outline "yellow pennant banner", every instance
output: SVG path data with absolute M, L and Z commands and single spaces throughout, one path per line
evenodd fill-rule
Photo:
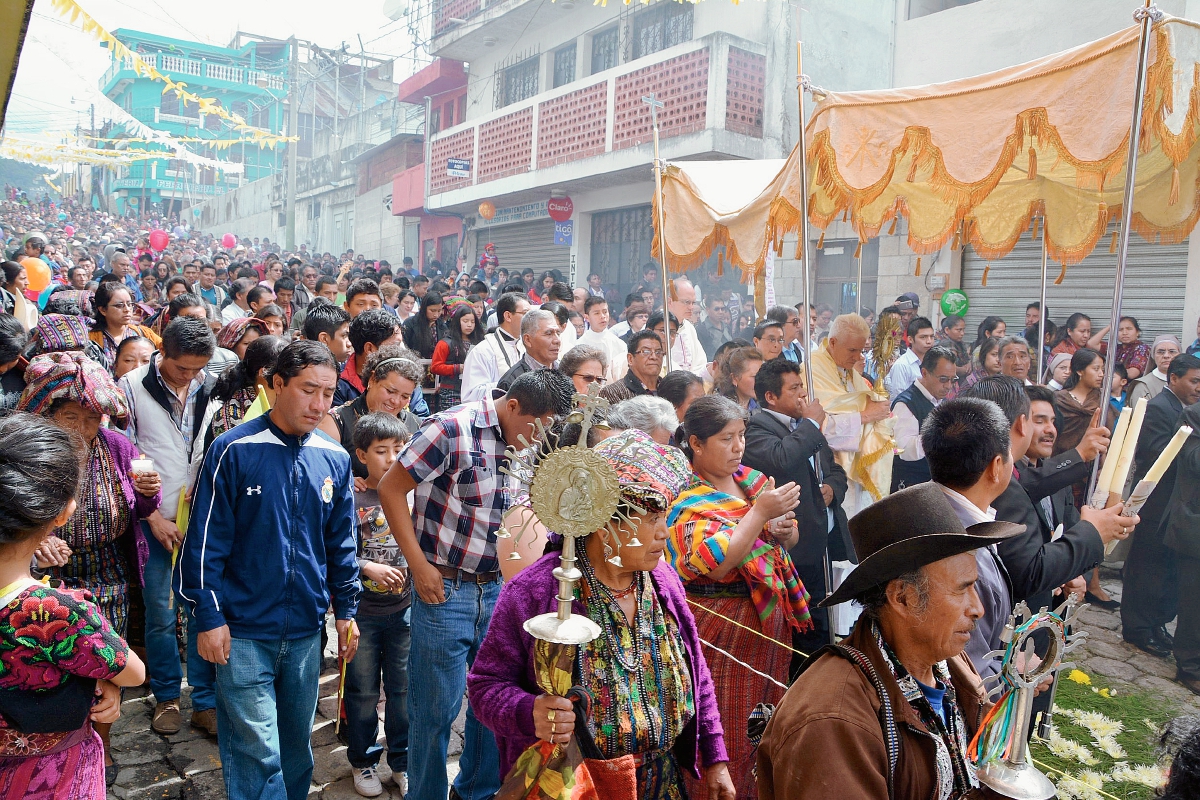
M 277 140 L 263 140 L 250 138 L 222 139 L 199 137 L 188 137 L 170 136 L 173 142 L 200 143 L 218 150 L 225 150 L 237 144 L 248 144 L 255 145 L 261 148 L 274 148 L 288 137 L 281 137 Z M 109 138 L 90 136 L 83 133 L 82 137 L 95 142 L 116 143 L 162 143 L 160 139 L 156 139 L 145 137 L 129 137 Z
M 298 137 L 291 137 L 274 134 L 266 130 L 248 125 L 242 117 L 223 108 L 217 100 L 200 96 L 186 89 L 187 84 L 175 81 L 160 72 L 115 37 L 79 6 L 76 0 L 51 0 L 52 7 L 60 14 L 105 45 L 116 59 L 129 61 L 137 74 L 165 84 L 163 93 L 172 92 L 182 101 L 195 104 L 201 114 L 212 114 L 225 120 L 235 130 L 247 135 L 252 141 L 269 143 L 271 147 L 281 142 L 298 141 Z

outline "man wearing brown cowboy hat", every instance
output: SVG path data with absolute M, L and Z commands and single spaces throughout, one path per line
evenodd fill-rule
M 767 727 L 757 755 L 758 787 L 762 800 L 825 800 L 830 797 L 952 800 L 983 796 L 964 751 L 989 705 L 979 679 L 963 651 L 984 609 L 976 593 L 976 549 L 1021 533 L 1023 525 L 990 521 L 965 529 L 942 490 L 930 482 L 894 492 L 849 520 L 850 535 L 862 562 L 820 606 L 826 607 L 854 599 L 864 610 L 852 633 L 840 645 L 823 648 L 807 660 Z

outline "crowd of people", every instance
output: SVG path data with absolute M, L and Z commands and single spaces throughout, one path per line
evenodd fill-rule
M 554 271 L 506 270 L 492 247 L 468 271 L 281 249 L 265 239 L 225 243 L 170 219 L 144 223 L 75 207 L 8 201 L 0 205 L 7 252 L 0 319 L 0 530 L 2 686 L 20 691 L 0 700 L 2 797 L 101 798 L 116 775 L 108 738 L 123 687 L 149 681 L 156 734 L 181 731 L 183 675 L 192 694 L 189 725 L 216 738 L 230 798 L 306 798 L 314 766 L 310 743 L 330 614 L 346 676 L 340 711 L 356 792 L 381 795 L 380 760 L 410 800 L 521 798 L 505 778 L 526 773 L 533 746 L 584 741 L 597 759 L 629 759 L 637 798 L 966 797 L 979 788 L 966 748 L 988 707 L 978 677 L 996 674 L 1006 619 L 1017 603 L 1051 607 L 1069 592 L 1121 611 L 1124 639 L 1156 658 L 1174 653 L 1181 683 L 1200 694 L 1199 526 L 1200 437 L 1193 437 L 1137 517 L 1086 503 L 1086 481 L 1124 405 L 1149 398 L 1131 481 L 1142 478 L 1181 423 L 1200 423 L 1200 339 L 1185 348 L 1171 335 L 1143 344 L 1137 319 L 1124 316 L 1114 338 L 1077 312 L 1057 326 L 1032 302 L 1017 336 L 997 316 L 983 319 L 970 345 L 961 316 L 932 322 L 909 293 L 878 313 L 836 315 L 828 306 L 756 308 L 716 273 L 664 283 L 652 263 L 626 298 L 614 298 L 596 274 L 574 288 Z M 583 442 L 621 478 L 617 513 L 580 543 L 575 608 L 602 632 L 563 665 L 566 686 L 549 692 L 526 620 L 555 608 L 562 538 L 534 519 L 522 551 L 509 533 L 521 481 L 509 455 L 579 441 L 579 403 L 599 416 Z M 1125 541 L 1122 603 L 1106 595 L 1096 572 L 1110 543 Z M 469 699 L 458 776 L 448 785 L 446 752 L 465 694 Z M 60 691 L 52 720 L 22 715 L 19 697 Z M 169 231 L 166 249 L 151 249 L 148 229 Z M 830 563 L 854 567 L 834 584 Z M 1103 385 L 1108 357 L 1117 377 Z

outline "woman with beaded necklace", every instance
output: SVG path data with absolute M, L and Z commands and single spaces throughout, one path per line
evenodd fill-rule
M 127 636 L 130 584 L 139 585 L 148 550 L 137 522 L 153 513 L 161 502 L 161 480 L 156 472 L 133 473 L 132 463 L 138 452 L 124 436 L 101 425 L 104 416 L 122 424 L 129 413 L 125 397 L 101 365 L 76 351 L 51 353 L 35 357 L 26 371 L 27 384 L 16 410 L 39 414 L 58 427 L 77 435 L 87 448 L 77 509 L 53 534 L 70 548 L 67 557 L 57 556 L 47 545 L 38 551 L 39 566 L 51 566 L 50 573 L 70 589 L 85 590 L 119 637 Z M 109 724 L 95 723 L 105 749 L 106 781 L 111 785 L 117 774 L 109 753 Z
M 600 442 L 593 450 L 613 468 L 621 486 L 618 513 L 609 524 L 583 538 L 576 552 L 582 579 L 575 588 L 573 611 L 599 624 L 600 636 L 578 647 L 572 680 L 591 694 L 585 725 L 605 759 L 635 756 L 637 795 L 641 800 L 686 800 L 685 776 L 703 780 L 705 799 L 734 800 L 712 681 L 679 577 L 660 557 L 667 543 L 666 511 L 687 481 L 687 465 L 679 451 L 659 445 L 641 431 L 628 430 Z M 560 539 L 550 544 L 545 555 L 505 584 L 468 679 L 469 702 L 477 718 L 495 734 L 501 757 L 501 775 L 507 775 L 520 755 L 539 740 L 567 745 L 576 726 L 571 703 L 566 698 L 541 693 L 534 654 L 535 641 L 522 625 L 528 619 L 556 608 L 557 581 L 553 574 L 560 561 Z

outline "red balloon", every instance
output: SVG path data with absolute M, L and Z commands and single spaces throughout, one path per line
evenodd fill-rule
M 169 236 L 165 231 L 156 229 L 150 232 L 149 237 L 149 242 L 152 249 L 160 252 L 165 250 L 169 243 Z
M 75 230 L 72 225 L 66 225 L 64 228 L 64 232 L 67 237 L 73 237 Z
M 231 233 L 225 233 L 222 238 L 222 244 L 224 248 L 231 249 L 236 246 L 237 240 L 235 235 Z

